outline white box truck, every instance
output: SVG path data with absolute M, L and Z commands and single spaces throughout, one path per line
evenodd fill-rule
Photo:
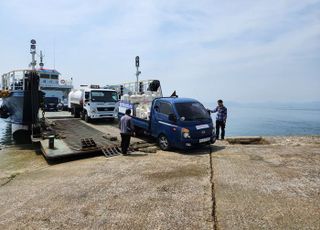
M 103 89 L 96 85 L 81 85 L 80 89 L 75 89 L 70 92 L 68 96 L 68 108 L 71 113 L 75 117 L 79 117 L 89 123 L 91 119 L 100 119 L 105 118 L 114 119 L 117 115 L 115 112 L 116 103 L 118 102 L 118 94 L 115 90 L 109 89 Z

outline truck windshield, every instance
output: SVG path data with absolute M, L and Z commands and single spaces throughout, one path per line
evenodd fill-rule
M 181 120 L 193 121 L 194 120 L 209 119 L 210 117 L 210 116 L 208 112 L 201 103 L 197 102 L 187 102 L 185 103 L 176 103 L 175 106 L 179 116 Z
M 108 91 L 92 91 L 91 94 L 91 100 L 97 102 L 117 102 L 117 99 L 118 97 L 116 92 Z
M 50 103 L 54 103 L 58 104 L 58 98 L 54 97 L 46 97 L 45 96 L 44 101 L 46 104 Z

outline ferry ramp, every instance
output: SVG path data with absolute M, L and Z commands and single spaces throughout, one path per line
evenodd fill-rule
M 54 147 L 49 147 L 49 134 L 47 138 L 40 141 L 42 151 L 44 155 L 47 159 L 51 159 L 60 158 L 79 155 L 84 154 L 95 154 L 99 152 L 104 154 L 107 157 L 115 156 L 121 154 L 120 143 L 118 139 L 109 135 L 109 136 L 102 132 L 88 125 L 79 119 L 67 118 L 69 119 L 56 119 L 51 122 L 51 133 L 53 133 L 55 137 L 54 142 Z

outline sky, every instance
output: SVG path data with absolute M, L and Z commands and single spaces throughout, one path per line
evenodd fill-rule
M 135 56 L 140 55 L 140 79 L 160 79 L 164 95 L 170 95 L 175 89 L 179 96 L 196 98 L 204 102 L 211 102 L 221 98 L 226 101 L 245 102 L 263 102 L 272 101 L 291 102 L 320 101 L 320 0 L 268 0 L 262 1 L 252 0 L 230 1 L 200 0 L 196 1 L 168 0 L 157 1 L 77 0 L 30 0 L 26 1 L 18 0 L 2 1 L 0 3 L 0 74 L 14 69 L 27 67 L 30 62 L 29 45 L 31 39 L 36 39 L 38 52 L 42 49 L 46 68 L 55 68 L 66 78 L 72 78 L 76 88 L 81 84 L 94 84 L 107 85 L 135 81 Z

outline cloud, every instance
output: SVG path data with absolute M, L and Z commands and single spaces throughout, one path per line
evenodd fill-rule
M 320 58 L 320 1 L 314 0 L 286 0 L 254 1 L 250 0 L 234 1 L 214 1 L 210 0 L 190 1 L 170 0 L 158 1 L 74 1 L 48 1 L 44 4 L 40 1 L 33 0 L 25 2 L 14 0 L 0 3 L 1 12 L 10 12 L 7 28 L 18 27 L 23 34 L 39 37 L 41 44 L 52 43 L 53 36 L 57 45 L 56 54 L 60 69 L 75 77 L 77 85 L 87 80 L 88 76 L 97 83 L 105 82 L 105 84 L 134 80 L 133 58 L 137 55 L 141 56 L 143 79 L 152 76 L 162 79 L 164 92 L 168 93 L 175 89 L 181 91 L 180 95 L 191 96 L 195 95 L 204 100 L 211 94 L 233 100 L 261 100 L 303 98 L 313 100 L 318 98 L 317 90 L 320 86 L 318 75 L 320 68 L 316 63 Z M 288 86 L 287 78 L 290 74 L 293 84 Z M 26 42 L 12 39 L 11 43 Z M 279 92 L 276 96 L 271 93 L 275 91 Z M 195 88 L 201 89 L 194 93 Z M 306 80 L 312 84 L 306 84 Z
M 5 9 L 10 12 L 9 17 L 10 16 L 19 23 L 29 26 L 31 25 L 36 26 L 60 26 L 64 27 L 67 26 L 78 25 L 82 23 L 85 23 L 87 18 L 107 10 L 112 7 L 115 1 L 107 1 L 91 0 L 93 1 L 70 0 L 66 1 L 62 0 L 48 0 L 44 1 L 34 0 L 25 1 L 15 0 L 5 1 L 1 3 L 3 9 Z

